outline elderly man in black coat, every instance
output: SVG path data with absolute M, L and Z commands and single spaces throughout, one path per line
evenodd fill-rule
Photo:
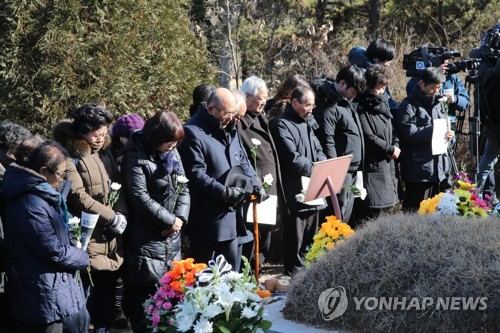
M 299 87 L 293 91 L 290 104 L 286 106 L 284 113 L 277 119 L 275 125 L 271 130 L 276 146 L 280 163 L 286 206 L 289 212 L 283 220 L 284 231 L 283 236 L 283 251 L 284 273 L 289 276 L 298 268 L 304 265 L 304 257 L 308 246 L 312 244 L 314 236 L 318 229 L 319 223 L 319 211 L 324 209 L 327 205 L 311 206 L 298 201 L 296 195 L 302 193 L 301 176 L 310 177 L 314 162 L 321 161 L 326 159 L 319 142 L 314 133 L 314 129 L 318 126 L 311 113 L 315 102 L 314 92 L 309 87 Z
M 185 125 L 185 138 L 179 150 L 190 186 L 191 208 L 188 223 L 184 231 L 191 240 L 191 256 L 198 262 L 206 262 L 220 254 L 224 255 L 227 260 L 237 272 L 240 266 L 241 258 L 241 245 L 238 238 L 246 235 L 242 204 L 249 195 L 239 186 L 225 186 L 226 178 L 231 168 L 240 165 L 251 184 L 249 188 L 259 188 L 260 184 L 235 131 L 225 129 L 237 112 L 235 98 L 231 92 L 224 88 L 218 88 L 210 97 L 206 106 L 202 105 L 196 113 Z

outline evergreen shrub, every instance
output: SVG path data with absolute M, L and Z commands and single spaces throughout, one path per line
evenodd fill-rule
M 323 256 L 315 263 L 297 273 L 288 292 L 287 301 L 284 311 L 285 318 L 292 320 L 337 330 L 346 330 L 350 332 L 498 332 L 500 315 L 500 222 L 497 216 L 480 219 L 469 219 L 453 216 L 434 218 L 415 215 L 396 214 L 383 216 L 369 222 L 348 240 Z M 324 290 L 340 286 L 345 288 L 348 304 L 346 312 L 333 320 L 325 321 L 318 305 L 318 299 Z M 368 311 L 363 302 L 357 311 L 355 298 L 367 297 L 406 298 L 406 307 L 414 296 L 419 300 L 421 310 L 402 310 L 402 305 L 395 310 L 387 310 L 386 305 Z M 462 304 L 459 310 L 448 310 L 436 309 L 439 297 L 450 297 L 467 298 L 485 297 L 486 309 L 478 301 L 476 310 L 465 310 Z M 423 297 L 432 297 L 434 304 L 421 309 Z M 372 301 L 368 307 L 376 305 Z
M 116 117 L 129 113 L 137 113 L 144 117 L 150 116 L 159 109 L 168 105 L 183 119 L 187 118 L 192 92 L 195 86 L 203 82 L 213 83 L 216 73 L 208 59 L 205 44 L 190 31 L 191 25 L 188 13 L 188 0 L 93 0 L 29 1 L 3 0 L 0 5 L 0 119 L 8 119 L 22 124 L 33 130 L 47 134 L 58 120 L 65 117 L 69 110 L 86 102 L 98 102 L 106 104 Z

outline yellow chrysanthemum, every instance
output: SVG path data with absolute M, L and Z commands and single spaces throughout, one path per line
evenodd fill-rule
M 460 203 L 463 203 L 470 202 L 471 196 L 471 192 L 465 190 L 457 189 L 456 189 L 454 190 L 455 196 L 456 194 L 459 199 Z

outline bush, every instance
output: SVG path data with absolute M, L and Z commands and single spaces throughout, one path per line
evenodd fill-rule
M 103 102 L 116 116 L 129 113 L 137 113 L 145 117 L 151 116 L 156 110 L 169 104 L 180 118 L 187 119 L 192 90 L 202 82 L 213 83 L 215 71 L 209 63 L 205 46 L 190 30 L 190 20 L 188 15 L 187 0 L 153 0 L 145 1 L 123 0 L 97 0 L 27 1 L 5 0 L 0 3 L 0 95 L 0 119 L 9 119 L 46 134 L 50 132 L 53 124 L 65 116 L 69 110 L 85 102 Z
M 285 317 L 292 320 L 335 329 L 343 329 L 353 331 L 378 332 L 422 332 L 437 331 L 448 332 L 499 331 L 498 321 L 500 317 L 500 222 L 494 217 L 477 220 L 457 217 L 435 218 L 399 214 L 382 216 L 376 220 L 368 223 L 346 242 L 336 247 L 307 269 L 299 271 L 293 279 L 284 311 Z M 397 297 L 416 298 L 433 297 L 434 305 L 422 310 L 392 311 L 383 309 L 367 310 L 362 304 L 358 311 L 353 297 Z M 318 304 L 318 299 L 323 290 L 342 286 L 346 289 L 348 304 L 347 311 L 341 316 L 330 321 L 323 320 Z M 436 310 L 437 297 L 487 297 L 487 307 L 484 311 L 447 310 Z

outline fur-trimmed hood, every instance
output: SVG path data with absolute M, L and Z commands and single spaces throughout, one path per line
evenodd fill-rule
M 62 144 L 68 151 L 71 157 L 77 158 L 81 158 L 87 155 L 92 154 L 92 148 L 88 142 L 73 128 L 71 120 L 67 119 L 61 121 L 54 127 L 53 134 L 53 139 Z M 102 146 L 101 150 L 108 148 L 111 142 L 111 138 L 107 134 L 105 140 L 103 147 Z

